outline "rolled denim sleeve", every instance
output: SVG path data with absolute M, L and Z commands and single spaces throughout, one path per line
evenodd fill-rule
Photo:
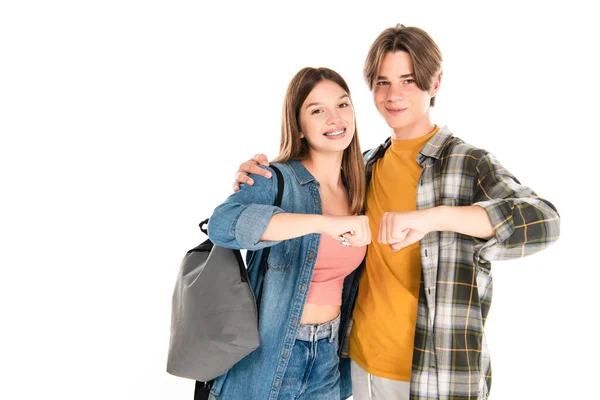
M 560 235 L 560 216 L 552 203 L 537 196 L 535 192 L 528 187 L 521 185 L 519 181 L 502 166 L 494 156 L 489 153 L 480 159 L 477 169 L 478 173 L 474 199 L 474 204 L 483 208 L 487 213 L 495 230 L 495 236 L 486 241 L 477 239 L 475 244 L 476 258 L 486 261 L 504 260 L 522 257 L 533 254 L 545 248 L 556 241 Z
M 240 190 L 227 198 L 225 202 L 216 208 L 209 220 L 208 229 L 208 235 L 213 243 L 222 247 L 238 249 L 256 250 L 276 244 L 280 241 L 261 241 L 260 238 L 268 226 L 273 215 L 285 211 L 273 205 L 277 189 L 277 177 L 273 170 L 267 167 L 261 167 L 271 171 L 272 175 L 271 180 L 251 173 L 250 177 L 254 180 L 254 186 L 240 184 Z

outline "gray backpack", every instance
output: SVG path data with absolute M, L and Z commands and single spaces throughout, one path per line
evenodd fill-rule
M 229 249 L 214 245 L 209 239 L 188 251 L 181 263 L 172 299 L 171 331 L 167 365 L 167 372 L 176 376 L 202 381 L 210 381 L 224 373 L 240 360 L 259 346 L 258 319 L 260 301 L 270 248 L 264 248 L 260 264 L 260 278 L 257 301 L 250 285 L 247 270 L 239 250 Z M 280 172 L 275 166 L 271 166 L 277 175 L 278 189 L 275 205 L 280 206 L 283 193 L 283 179 Z M 206 226 L 208 219 L 199 224 L 202 232 L 207 234 Z

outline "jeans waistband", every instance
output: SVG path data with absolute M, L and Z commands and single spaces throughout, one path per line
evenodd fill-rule
M 300 324 L 298 330 L 296 338 L 298 340 L 313 342 L 324 338 L 328 338 L 330 342 L 334 340 L 338 334 L 339 330 L 340 320 L 340 314 L 335 319 L 321 324 Z

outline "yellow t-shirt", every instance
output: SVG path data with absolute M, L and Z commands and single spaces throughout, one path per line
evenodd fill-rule
M 421 272 L 420 246 L 418 242 L 393 253 L 388 244 L 381 244 L 376 241 L 380 220 L 384 212 L 399 212 L 416 210 L 416 198 L 417 186 L 422 170 L 416 161 L 416 157 L 427 142 L 440 129 L 436 125 L 434 130 L 425 136 L 407 140 L 394 140 L 382 158 L 377 161 L 373 167 L 372 179 L 367 190 L 367 205 L 366 214 L 369 219 L 373 240 L 368 249 L 365 269 L 360 280 L 358 295 L 353 315 L 354 323 L 350 338 L 349 354 L 352 359 L 369 373 L 380 377 L 410 382 Z

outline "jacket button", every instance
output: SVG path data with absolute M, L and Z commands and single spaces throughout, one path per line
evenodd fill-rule
M 276 380 L 274 384 L 275 387 L 278 387 L 279 385 L 279 380 Z
M 297 318 L 294 318 L 293 321 L 294 324 L 297 324 L 298 322 Z
M 306 290 L 306 285 L 302 285 L 301 289 L 302 290 L 300 291 L 304 293 Z
M 287 351 L 286 349 L 283 354 L 283 357 L 286 358 L 288 357 L 289 353 L 288 349 Z
M 311 252 L 309 254 L 309 260 L 313 260 L 314 258 L 314 254 L 315 253 Z

